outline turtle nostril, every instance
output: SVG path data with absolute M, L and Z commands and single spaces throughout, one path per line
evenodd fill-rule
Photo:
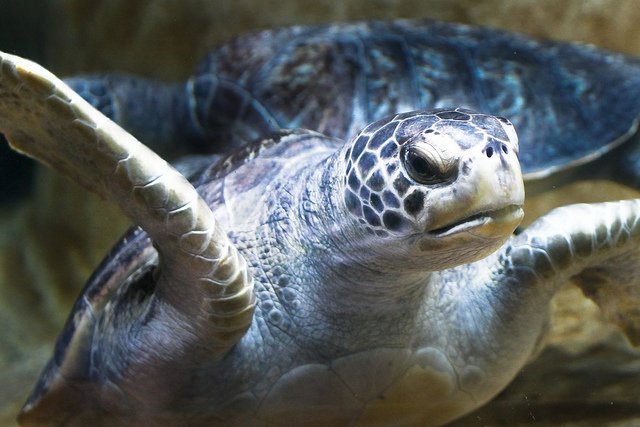
M 508 154 L 508 148 L 505 144 L 501 144 L 501 148 L 504 153 L 504 154 Z
M 491 158 L 493 154 L 493 147 L 487 147 L 485 153 L 489 159 L 490 158 Z

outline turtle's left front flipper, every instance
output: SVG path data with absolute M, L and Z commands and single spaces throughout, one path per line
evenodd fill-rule
M 584 293 L 598 304 L 609 320 L 621 327 L 633 345 L 640 345 L 640 199 L 595 204 L 578 204 L 555 209 L 534 222 L 521 234 L 513 238 L 501 251 L 498 262 L 505 273 L 505 283 L 509 283 L 511 278 L 522 285 L 541 287 L 553 294 L 561 285 L 570 280 L 576 283 Z

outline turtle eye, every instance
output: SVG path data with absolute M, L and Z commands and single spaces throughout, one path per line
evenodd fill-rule
M 402 158 L 404 164 L 404 168 L 412 179 L 421 184 L 434 184 L 439 183 L 447 179 L 447 174 L 443 173 L 436 160 L 423 151 L 413 146 L 409 146 L 404 151 Z

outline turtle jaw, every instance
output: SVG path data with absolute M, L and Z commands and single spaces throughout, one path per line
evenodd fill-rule
M 517 226 L 525 215 L 521 204 L 510 204 L 505 207 L 494 209 L 483 210 L 470 214 L 459 220 L 454 221 L 444 226 L 428 230 L 426 234 L 435 238 L 443 238 L 456 235 L 462 233 L 472 233 L 480 235 L 493 235 L 510 234 Z
M 459 181 L 457 197 L 434 198 L 433 209 L 425 219 L 421 234 L 416 241 L 419 251 L 449 253 L 456 248 L 468 255 L 463 262 L 473 262 L 493 252 L 508 239 L 524 217 L 523 207 L 525 198 L 523 181 L 517 160 L 514 156 L 507 159 L 507 165 L 485 162 L 476 167 L 476 173 L 469 176 L 466 182 Z M 462 262 L 458 258 L 457 263 Z
M 429 254 L 429 267 L 434 270 L 440 270 L 453 267 L 465 263 L 474 262 L 484 258 L 492 253 L 507 241 L 523 218 L 524 213 L 522 204 L 510 203 L 497 208 L 490 207 L 465 213 L 463 217 L 452 221 L 446 224 L 431 228 L 420 234 L 414 241 L 414 246 L 421 255 Z

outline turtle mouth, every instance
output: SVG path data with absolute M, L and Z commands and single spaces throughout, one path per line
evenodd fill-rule
M 513 223 L 515 227 L 520 221 L 524 215 L 523 210 L 521 205 L 508 205 L 506 207 L 494 210 L 488 210 L 477 212 L 461 219 L 440 227 L 427 231 L 428 234 L 435 237 L 444 237 L 449 236 L 463 232 L 467 232 L 487 225 L 494 224 L 496 225 Z

